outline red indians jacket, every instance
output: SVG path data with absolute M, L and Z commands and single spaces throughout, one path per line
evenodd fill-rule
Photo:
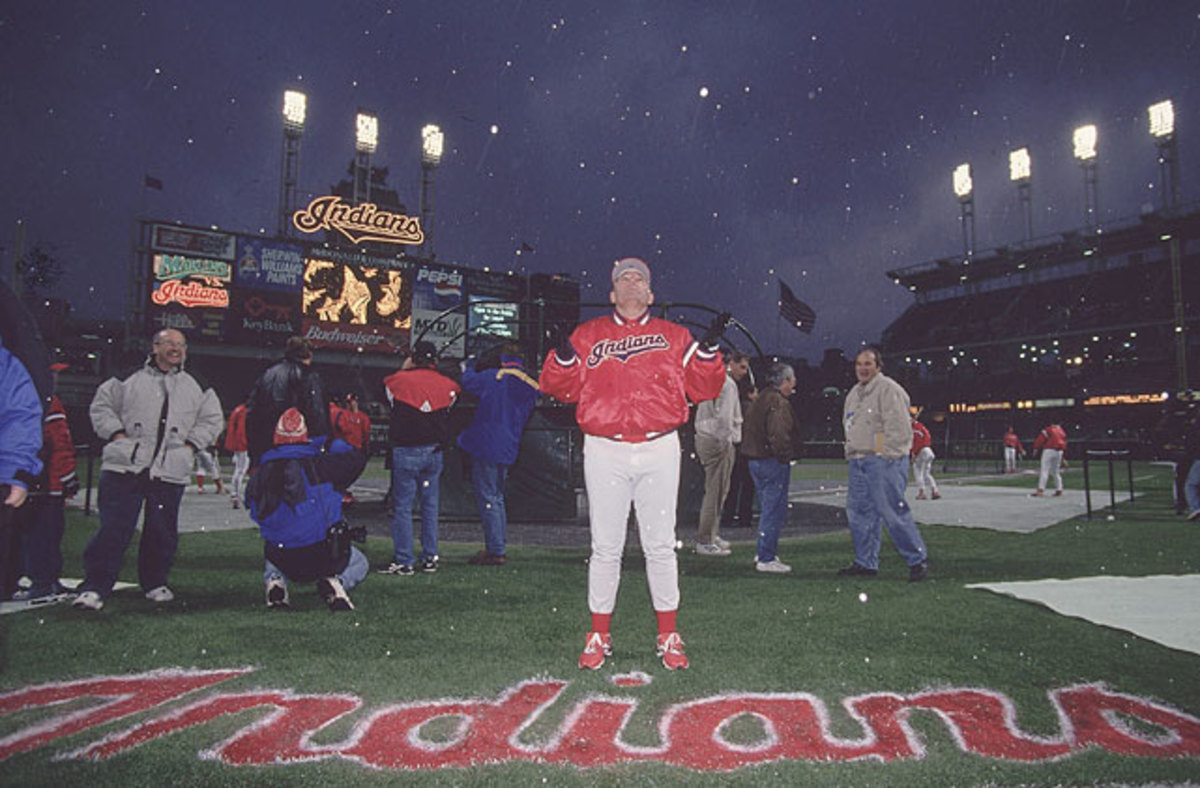
M 46 408 L 43 423 L 43 446 L 41 454 L 43 461 L 43 472 L 36 487 L 30 489 L 31 493 L 48 494 L 54 496 L 64 496 L 64 488 L 69 490 L 67 497 L 71 496 L 78 485 L 76 474 L 76 456 L 64 406 L 56 395 L 52 395 Z
M 1037 451 L 1043 449 L 1061 450 L 1065 451 L 1067 442 L 1065 432 L 1062 427 L 1056 424 L 1051 424 L 1041 431 L 1035 440 L 1033 447 L 1033 451 Z
M 701 349 L 686 327 L 645 314 L 636 320 L 626 320 L 614 311 L 611 315 L 590 320 L 577 328 L 569 338 L 577 354 L 570 362 L 561 362 L 554 353 L 546 360 L 539 383 L 542 392 L 564 402 L 577 403 L 577 420 L 584 433 L 630 443 L 645 442 L 677 428 L 688 419 L 689 400 L 696 403 L 718 397 L 726 375 L 721 354 Z

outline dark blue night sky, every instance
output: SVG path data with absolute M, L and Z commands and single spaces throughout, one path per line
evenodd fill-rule
M 967 160 L 974 166 L 978 246 L 982 249 L 1020 239 L 1024 222 L 1007 171 L 1009 150 L 1027 145 L 1033 154 L 1035 234 L 1057 233 L 1083 224 L 1083 178 L 1069 146 L 1073 127 L 1090 122 L 1099 126 L 1099 195 L 1103 220 L 1131 217 L 1160 200 L 1155 150 L 1145 108 L 1164 97 L 1175 100 L 1184 201 L 1196 200 L 1200 178 L 1200 90 L 1200 6 L 1194 2 L 1015 1 L 779 2 L 264 2 L 46 2 L 6 3 L 0 13 L 0 138 L 5 149 L 0 241 L 8 262 L 22 220 L 26 244 L 53 247 L 74 280 L 62 290 L 85 315 L 123 314 L 132 221 L 143 208 L 148 216 L 243 231 L 275 231 L 279 192 L 282 92 L 290 87 L 308 93 L 308 122 L 300 154 L 302 202 L 343 178 L 353 152 L 354 114 L 361 105 L 379 113 L 381 142 L 372 163 L 385 166 L 412 214 L 419 204 L 421 126 L 437 122 L 445 132 L 447 151 L 435 180 L 435 244 L 438 260 L 476 267 L 576 274 L 587 300 L 605 299 L 610 261 L 623 255 L 646 257 L 659 301 L 698 301 L 733 310 L 769 349 L 817 359 L 823 349 L 872 341 L 912 300 L 884 276 L 887 270 L 961 252 L 959 208 L 951 189 L 951 169 Z M 817 331 L 807 336 L 777 320 L 777 275 L 817 311 Z M 162 192 L 142 188 L 146 174 L 163 181 Z

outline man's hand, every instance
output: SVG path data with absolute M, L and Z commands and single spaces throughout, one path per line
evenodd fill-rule
M 550 339 L 559 362 L 571 362 L 576 356 L 576 352 L 570 340 L 571 327 L 564 324 L 558 324 L 551 330 Z
M 732 321 L 732 315 L 728 312 L 722 312 L 713 319 L 699 343 L 703 347 L 710 350 L 715 349 L 726 328 Z
M 4 502 L 4 504 L 15 509 L 25 503 L 27 494 L 27 489 L 17 484 L 11 484 L 9 493 Z

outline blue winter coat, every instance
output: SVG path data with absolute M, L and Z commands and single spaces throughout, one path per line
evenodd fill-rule
M 516 460 L 523 430 L 540 395 L 537 381 L 526 374 L 518 358 L 503 355 L 500 369 L 475 370 L 475 360 L 469 359 L 464 365 L 462 382 L 463 390 L 478 397 L 479 401 L 472 423 L 459 437 L 457 443 L 465 451 L 483 460 L 511 466 Z
M 324 541 L 328 527 L 342 520 L 342 490 L 361 473 L 367 457 L 342 440 L 317 437 L 306 443 L 279 446 L 265 453 L 260 466 L 252 475 L 245 494 L 246 503 L 252 518 L 259 526 L 263 540 L 283 549 L 301 548 Z
M 24 365 L 4 347 L 0 344 L 0 484 L 28 487 L 42 471 L 42 463 L 38 456 L 42 443 L 42 408 L 33 382 Z

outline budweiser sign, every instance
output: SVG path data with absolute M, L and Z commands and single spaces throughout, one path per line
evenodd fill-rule
M 177 303 L 185 307 L 206 307 L 227 308 L 229 304 L 229 292 L 226 288 L 210 286 L 200 281 L 167 280 L 156 287 L 151 294 L 151 299 L 154 304 L 161 306 Z
M 418 218 L 378 209 L 374 203 L 363 203 L 353 207 L 337 195 L 317 197 L 304 209 L 294 212 L 293 223 L 298 230 L 307 233 L 313 233 L 322 229 L 338 231 L 355 244 L 367 241 L 414 245 L 422 244 L 425 237 Z
M 806 692 L 731 692 L 679 702 L 666 708 L 657 722 L 659 741 L 650 746 L 627 744 L 622 733 L 639 708 L 638 689 L 653 680 L 643 672 L 613 676 L 610 690 L 576 697 L 571 708 L 561 708 L 570 682 L 548 678 L 524 680 L 493 697 L 404 701 L 364 711 L 362 699 L 350 694 L 302 694 L 289 690 L 257 689 L 209 691 L 218 684 L 249 675 L 253 667 L 222 670 L 170 670 L 29 686 L 0 695 L 0 713 L 7 735 L 0 739 L 0 761 L 130 717 L 138 722 L 54 756 L 58 760 L 107 760 L 160 738 L 215 722 L 231 734 L 196 755 L 232 766 L 269 767 L 338 759 L 375 769 L 402 771 L 479 767 L 515 762 L 571 765 L 581 769 L 654 762 L 697 771 L 727 772 L 764 763 L 877 761 L 884 764 L 925 759 L 929 726 L 912 727 L 912 716 L 941 725 L 961 752 L 980 758 L 1022 763 L 1052 762 L 1098 750 L 1133 758 L 1200 758 L 1200 719 L 1156 701 L 1093 684 L 1067 686 L 1047 693 L 1060 727 L 1051 736 L 1023 732 L 1015 704 L 1004 694 L 981 688 L 941 688 L 912 693 L 874 692 L 842 699 L 843 716 L 855 723 L 851 739 L 833 734 L 830 711 L 820 699 Z M 326 743 L 330 726 L 347 731 L 343 740 Z

